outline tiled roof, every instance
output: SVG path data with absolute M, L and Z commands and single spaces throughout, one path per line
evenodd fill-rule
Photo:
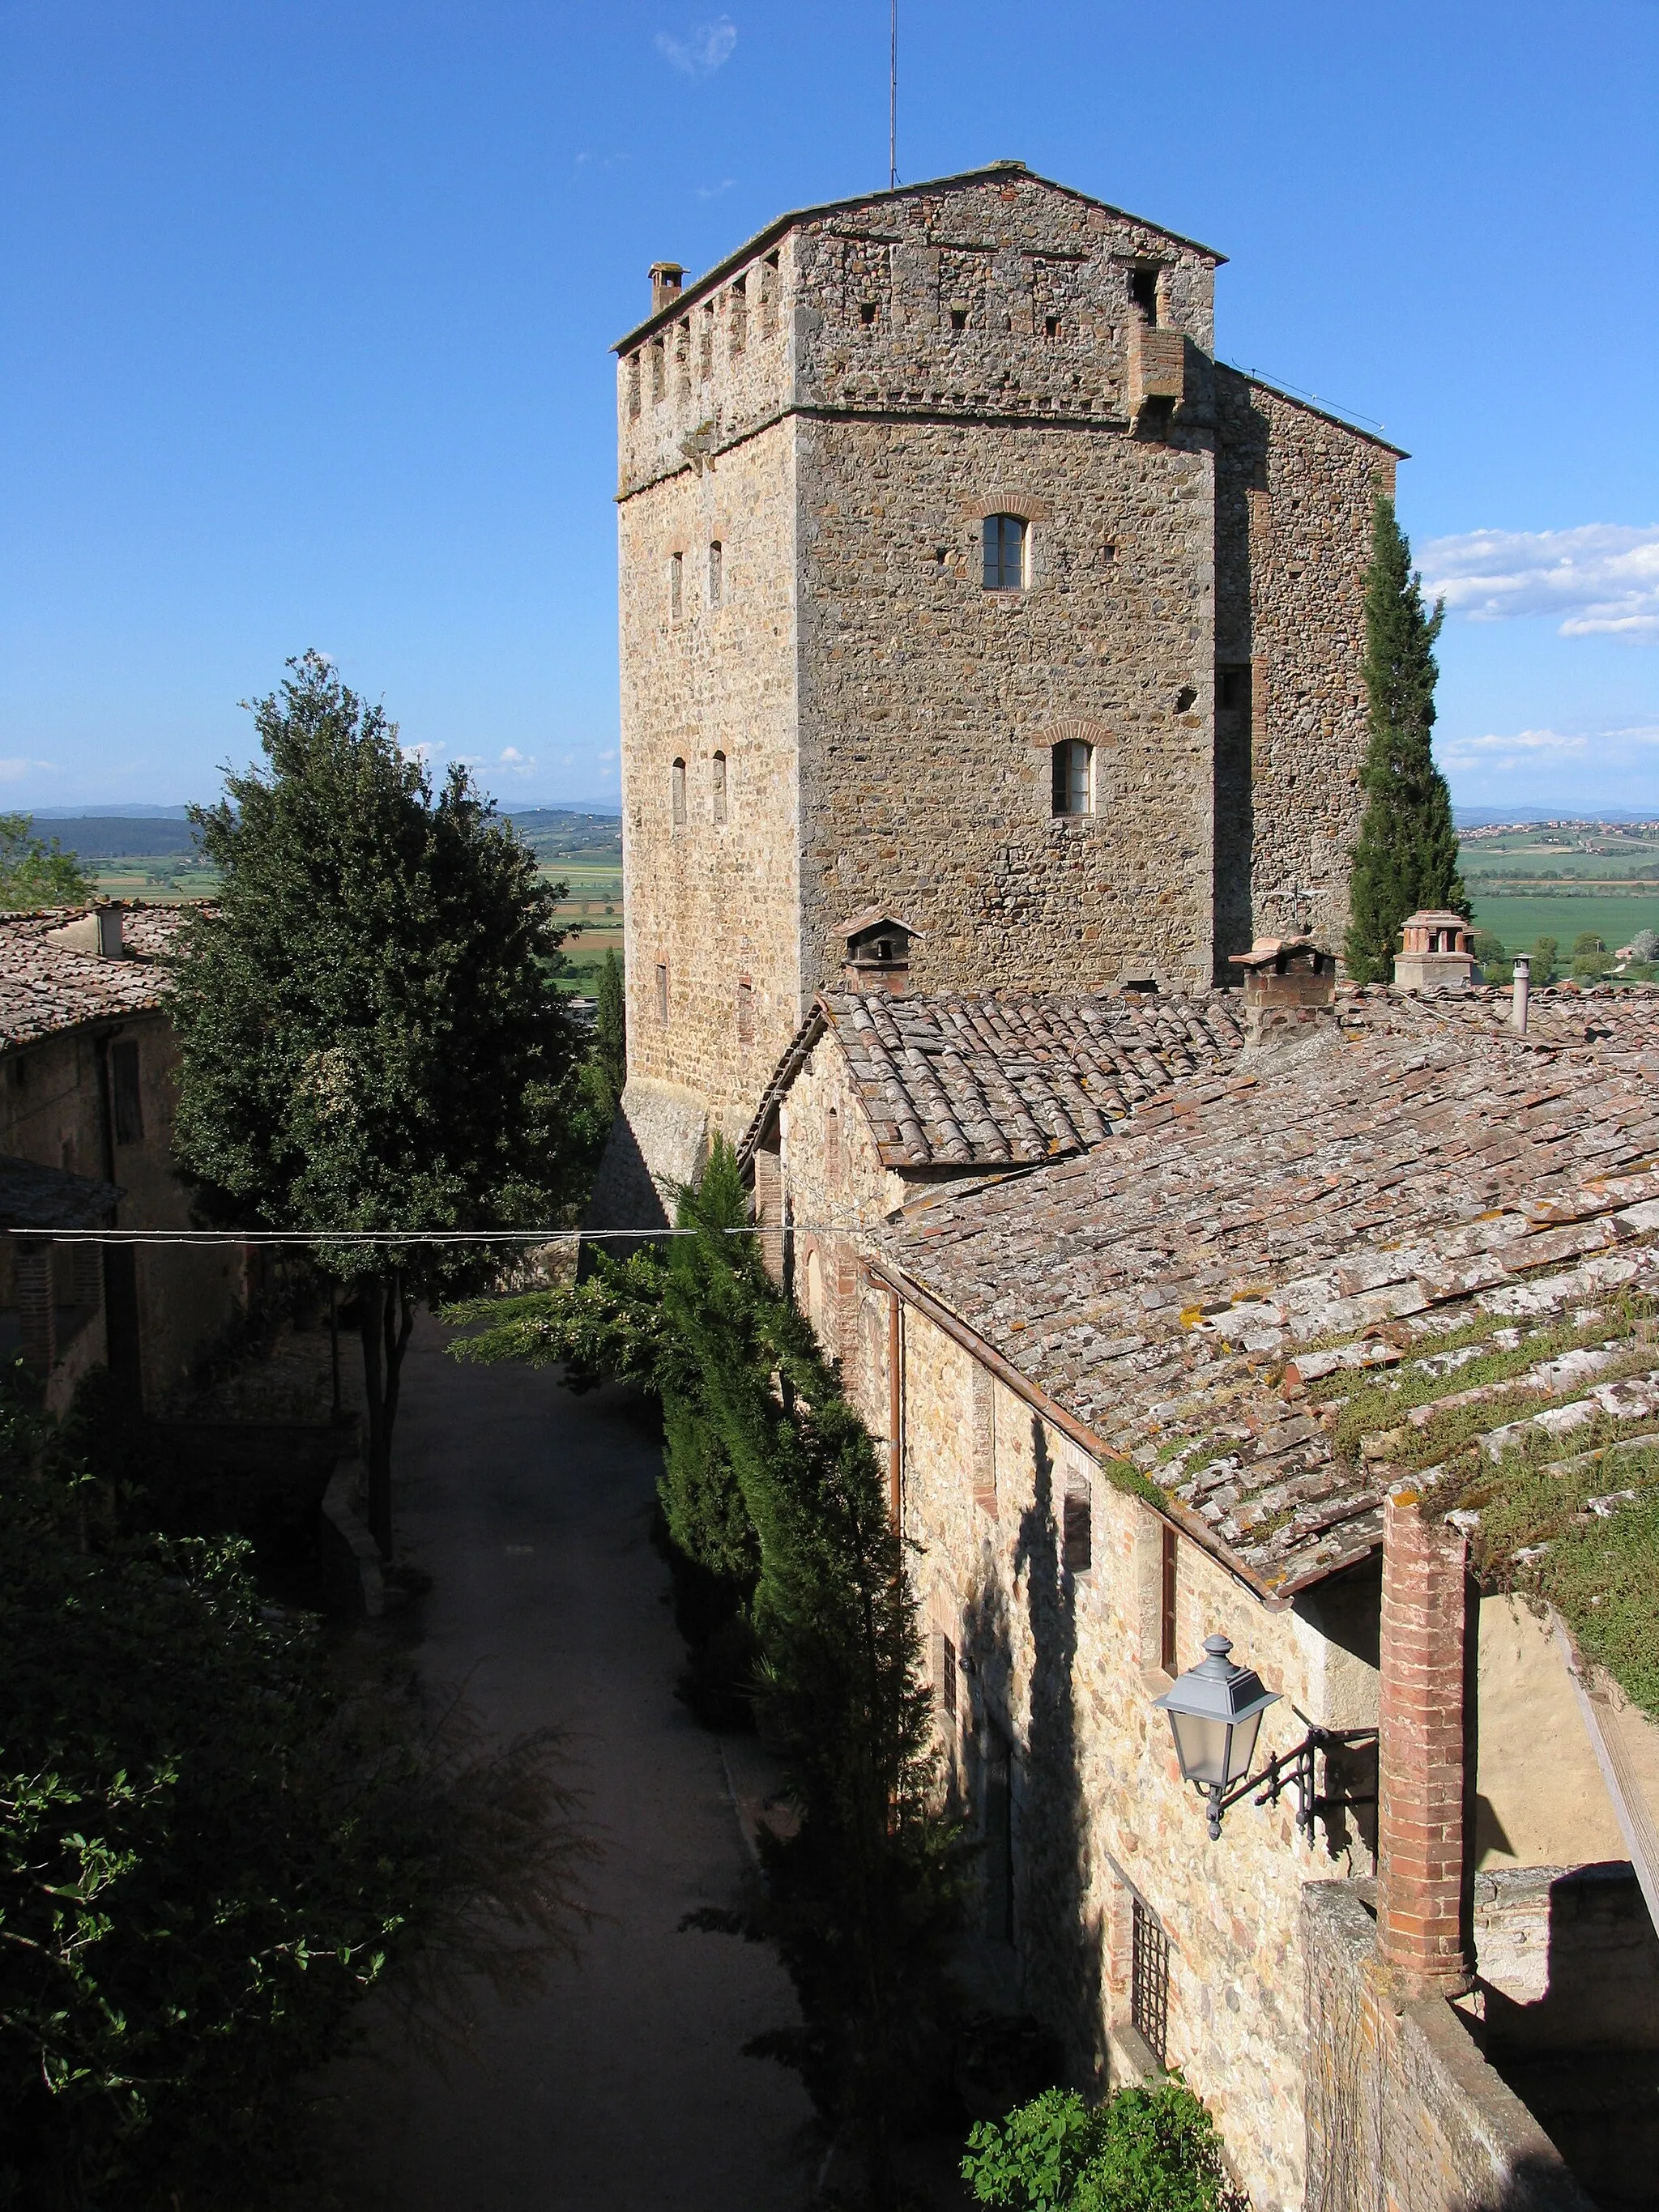
M 1275 1074 L 1270 1058 L 1141 1105 L 1127 1133 L 1035 1173 L 917 1200 L 875 1238 L 878 1264 L 973 1334 L 1137 1488 L 1155 1481 L 1169 1512 L 1266 1593 L 1284 1592 L 1334 1572 L 1376 1545 L 1384 1486 L 1404 1469 L 1431 1483 L 1516 1444 L 1546 1455 L 1659 1431 L 1659 1362 L 1642 1298 L 1659 1284 L 1659 993 L 1553 994 L 1523 1041 L 1493 1022 L 1492 1000 L 1355 994 L 1340 1047 Z
M 1215 993 L 1189 997 L 891 996 L 839 992 L 826 994 L 788 1050 L 744 1142 L 750 1149 L 808 1050 L 826 1029 L 833 1028 L 868 1116 L 884 1164 L 893 1168 L 993 1167 L 1043 1163 L 1103 1142 L 1140 1104 L 1177 1082 L 1221 1074 L 1235 1061 L 1243 1042 L 1234 1018 L 1238 993 Z
M 0 1156 L 0 1229 L 72 1230 L 97 1226 L 111 1216 L 123 1193 L 118 1186 L 12 1156 Z
M 88 1022 L 152 1010 L 160 1006 L 171 982 L 162 963 L 195 908 L 181 905 L 130 906 L 124 915 L 124 940 L 129 957 L 104 959 L 87 939 L 93 908 L 67 908 L 0 916 L 0 1048 L 28 1043 Z

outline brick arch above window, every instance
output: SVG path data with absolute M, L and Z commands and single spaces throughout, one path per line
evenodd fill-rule
M 1034 749 L 1049 750 L 1064 742 L 1079 741 L 1097 749 L 1114 747 L 1118 742 L 1117 734 L 1102 721 L 1085 718 L 1056 720 L 1030 732 L 1026 742 Z
M 964 498 L 962 511 L 967 520 L 981 522 L 993 514 L 1011 514 L 1030 525 L 1047 521 L 1052 512 L 1048 502 L 1038 496 L 1014 487 L 1005 486 L 978 496 Z

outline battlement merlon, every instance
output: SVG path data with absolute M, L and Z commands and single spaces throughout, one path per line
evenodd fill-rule
M 653 314 L 617 343 L 619 498 L 708 461 L 791 411 L 969 417 L 992 421 L 1076 422 L 1127 428 L 1147 399 L 1186 405 L 1189 420 L 1206 410 L 1214 339 L 1213 277 L 1224 256 L 1008 161 L 942 179 L 786 214 L 690 286 L 673 263 L 655 265 Z

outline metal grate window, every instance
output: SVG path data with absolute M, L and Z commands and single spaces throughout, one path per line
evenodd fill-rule
M 1132 1901 L 1132 1954 L 1131 2011 L 1133 2023 L 1161 2067 L 1166 2065 L 1168 2003 L 1169 1950 L 1166 1935 L 1153 1915 L 1136 1896 Z

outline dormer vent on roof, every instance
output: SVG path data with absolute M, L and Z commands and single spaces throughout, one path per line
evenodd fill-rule
M 124 939 L 125 908 L 118 902 L 100 906 L 96 909 L 97 949 L 100 958 L 120 959 L 127 957 Z
M 913 925 L 879 908 L 870 908 L 850 917 L 838 926 L 836 934 L 844 941 L 844 973 L 848 988 L 860 993 L 883 992 L 896 998 L 903 996 L 908 985 L 912 943 L 921 933 Z
M 1409 915 L 1402 926 L 1403 950 L 1395 957 L 1394 981 L 1401 989 L 1467 988 L 1474 978 L 1471 926 L 1464 915 L 1450 910 L 1425 909 Z

